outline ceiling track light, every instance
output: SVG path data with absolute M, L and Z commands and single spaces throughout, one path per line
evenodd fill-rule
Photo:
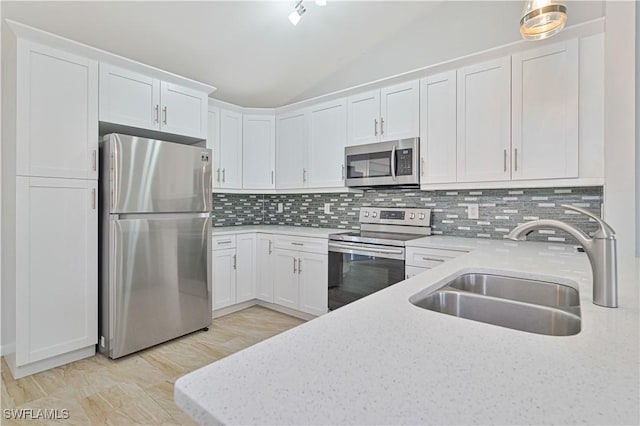
M 302 16 L 306 11 L 306 9 L 302 4 L 302 0 L 300 0 L 296 5 L 293 11 L 289 14 L 288 18 L 291 23 L 295 26 L 297 25 L 300 20 Z
M 520 22 L 520 31 L 523 38 L 527 40 L 541 40 L 552 36 L 558 33 L 564 28 L 567 18 L 567 7 L 562 3 L 552 0 L 527 0 L 525 4 Z

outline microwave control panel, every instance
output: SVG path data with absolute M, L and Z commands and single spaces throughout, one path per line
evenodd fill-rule
M 412 149 L 400 149 L 396 151 L 396 175 L 401 176 L 409 176 L 413 174 L 413 154 Z

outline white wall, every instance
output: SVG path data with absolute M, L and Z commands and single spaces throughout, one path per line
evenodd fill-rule
M 640 6 L 636 6 L 636 256 L 640 258 Z
M 636 101 L 631 93 L 636 93 L 636 50 L 635 46 L 636 34 L 636 2 L 606 2 L 605 57 L 605 178 L 604 201 L 604 218 L 616 231 L 618 250 L 618 267 L 621 272 L 629 270 L 635 266 L 637 225 L 636 212 L 637 203 L 636 174 L 636 116 L 635 109 Z M 619 299 L 625 300 L 623 293 Z M 620 287 L 622 294 L 625 288 Z
M 366 51 L 314 86 L 298 94 L 291 102 L 295 102 L 413 70 L 521 40 L 519 29 L 519 21 L 524 3 L 523 1 L 445 1 L 434 8 L 431 14 L 412 22 L 394 36 L 390 37 L 375 47 Z M 574 25 L 604 16 L 604 4 L 599 1 L 568 1 L 567 5 L 568 9 L 568 25 Z

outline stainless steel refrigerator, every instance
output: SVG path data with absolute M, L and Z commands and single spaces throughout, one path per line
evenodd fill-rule
M 211 281 L 211 150 L 192 146 L 119 134 L 108 134 L 100 143 L 100 167 L 99 292 L 99 351 L 112 358 L 117 358 L 206 327 L 211 323 L 212 312 Z

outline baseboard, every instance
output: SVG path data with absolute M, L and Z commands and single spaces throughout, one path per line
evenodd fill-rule
M 253 306 L 260 306 L 282 313 L 308 321 L 315 318 L 317 316 L 303 312 L 276 304 L 257 299 L 253 299 L 244 302 L 212 311 L 213 318 L 217 318 L 246 309 Z
M 10 356 L 6 356 L 6 360 L 12 375 L 16 380 L 36 373 L 57 367 L 95 355 L 95 344 L 87 347 L 73 351 L 64 354 L 38 361 L 22 366 L 15 366 L 15 355 L 13 352 Z
M 15 352 L 15 342 L 4 345 L 0 345 L 0 356 L 7 356 L 7 355 Z

